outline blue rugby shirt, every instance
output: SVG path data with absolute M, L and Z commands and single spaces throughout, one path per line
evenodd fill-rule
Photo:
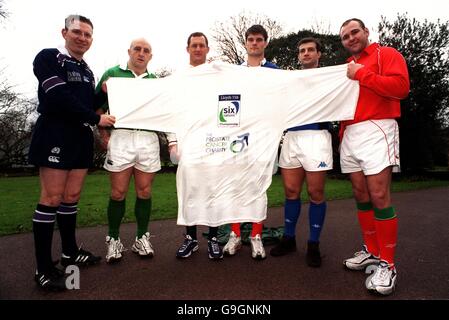
M 52 48 L 50 49 L 44 49 L 37 54 L 33 63 L 33 71 L 39 82 L 38 93 L 39 105 L 37 110 L 41 115 L 46 116 L 54 117 L 58 119 L 86 123 L 93 125 L 97 124 L 101 117 L 95 113 L 93 104 L 94 100 L 95 80 L 92 72 L 84 60 L 80 61 L 70 56 L 66 49 L 60 49 Z

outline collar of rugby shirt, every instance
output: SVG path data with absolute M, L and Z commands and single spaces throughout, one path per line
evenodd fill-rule
M 123 63 L 119 64 L 119 68 L 125 71 L 131 71 L 135 77 L 136 78 L 143 78 L 148 75 L 149 75 L 149 73 L 147 69 L 145 70 L 147 71 L 140 75 L 138 75 L 132 70 L 128 68 L 128 65 L 126 61 L 125 63 Z
M 80 61 L 74 57 L 70 55 L 70 54 L 66 47 L 64 46 L 58 46 L 57 49 L 59 52 L 75 60 L 80 62 L 81 63 L 88 65 L 88 64 L 85 59 L 84 56 L 83 59 Z
M 266 58 L 265 58 L 260 62 L 260 66 L 262 66 L 266 64 L 267 62 Z M 240 65 L 248 67 L 253 67 L 248 65 L 248 61 L 247 60 L 245 61 Z

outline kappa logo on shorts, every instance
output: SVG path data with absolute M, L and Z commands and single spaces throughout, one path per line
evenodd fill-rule
M 326 163 L 324 161 L 320 162 L 320 163 L 317 168 L 324 168 L 328 167 Z
M 59 157 L 55 156 L 49 156 L 48 159 L 49 162 L 59 163 L 60 161 L 59 162 Z
M 59 154 L 60 152 L 60 148 L 59 147 L 55 147 L 51 149 L 51 153 L 55 154 Z

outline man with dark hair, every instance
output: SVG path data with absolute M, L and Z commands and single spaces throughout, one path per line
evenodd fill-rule
M 350 57 L 347 72 L 348 78 L 359 81 L 360 92 L 354 119 L 341 122 L 340 135 L 342 139 L 340 150 L 340 160 L 343 173 L 349 173 L 354 196 L 357 204 L 357 213 L 363 236 L 364 244 L 363 249 L 344 261 L 344 265 L 351 270 L 363 270 L 370 265 L 376 265 L 377 269 L 365 282 L 368 290 L 387 295 L 394 291 L 397 276 L 394 260 L 397 237 L 397 215 L 391 204 L 390 186 L 392 173 L 399 168 L 399 132 L 396 118 L 400 117 L 400 100 L 406 98 L 410 88 L 408 71 L 404 57 L 394 48 L 381 46 L 369 41 L 369 31 L 361 20 L 353 18 L 345 21 L 340 28 L 340 36 L 342 44 L 352 56 Z
M 305 179 L 309 198 L 309 238 L 307 244 L 306 263 L 312 267 L 319 267 L 321 263 L 321 257 L 319 247 L 319 240 L 326 213 L 326 203 L 324 193 L 326 171 L 331 170 L 333 166 L 331 133 L 328 131 L 330 123 L 316 123 L 293 127 L 288 129 L 283 141 L 279 163 L 281 170 L 286 198 L 284 208 L 284 217 L 285 227 L 283 236 L 280 242 L 269 252 L 273 256 L 282 256 L 288 253 L 296 251 L 296 227 L 301 209 L 301 190 Z M 298 59 L 302 69 L 310 69 L 319 67 L 319 60 L 321 56 L 321 44 L 316 38 L 304 38 L 298 42 Z
M 205 34 L 201 32 L 194 32 L 188 37 L 186 50 L 189 55 L 189 59 L 190 67 L 196 67 L 205 63 L 206 63 L 206 58 L 209 51 L 208 40 Z M 186 232 L 183 244 L 178 249 L 176 254 L 177 258 L 187 258 L 194 252 L 198 250 L 197 229 L 197 225 L 186 225 Z M 219 260 L 223 258 L 223 252 L 218 243 L 217 237 L 218 231 L 218 227 L 209 227 L 208 240 L 208 257 L 212 260 Z M 170 150 L 171 158 L 176 157 L 177 149 L 177 145 L 175 144 L 169 146 Z
M 245 38 L 246 42 L 248 38 L 250 35 L 261 35 L 263 38 L 265 43 L 268 44 L 268 34 L 265 28 L 261 25 L 252 25 L 250 28 L 249 27 L 245 33 Z
M 86 17 L 71 15 L 65 21 L 65 26 L 62 30 L 62 35 L 65 40 L 64 48 L 45 49 L 38 53 L 33 63 L 34 72 L 39 82 L 38 93 L 39 103 L 38 110 L 40 114 L 34 130 L 29 152 L 29 162 L 39 167 L 41 189 L 40 198 L 33 217 L 33 229 L 37 267 L 35 279 L 39 287 L 48 290 L 65 290 L 64 272 L 54 266 L 51 253 L 54 222 L 58 221 L 62 244 L 62 253 L 61 264 L 65 267 L 69 265 L 86 265 L 98 263 L 101 258 L 77 246 L 75 234 L 77 207 L 84 179 L 93 161 L 93 134 L 89 125 L 111 126 L 115 121 L 115 117 L 108 115 L 97 115 L 94 110 L 94 94 L 95 82 L 93 74 L 83 59 L 83 55 L 91 47 L 93 30 L 92 23 Z
M 302 52 L 303 56 L 307 56 L 308 51 L 309 52 L 315 52 L 319 55 L 318 60 L 318 61 L 314 61 L 314 66 L 312 67 L 319 67 L 319 60 L 321 58 L 322 48 L 321 42 L 317 39 L 312 37 L 305 37 L 307 38 L 303 38 L 298 42 L 297 46 L 298 50 L 298 60 L 300 65 L 302 69 L 306 69 L 308 68 L 304 66 L 304 63 L 306 63 L 304 59 L 302 61 L 300 58 Z M 306 49 L 303 45 L 302 49 L 301 46 L 304 44 L 311 44 L 311 46 L 307 46 L 307 48 Z M 313 59 L 311 60 L 315 60 L 317 59 Z
M 279 69 L 279 67 L 273 63 L 266 60 L 264 55 L 268 42 L 268 34 L 264 27 L 260 25 L 253 25 L 245 32 L 245 45 L 247 52 L 247 60 L 241 65 L 249 67 L 265 67 L 275 69 Z M 259 260 L 266 259 L 266 254 L 263 246 L 262 239 L 263 223 L 261 222 L 257 223 L 253 222 L 250 240 L 251 240 L 252 258 Z M 231 232 L 227 243 L 224 248 L 224 253 L 230 256 L 235 255 L 237 250 L 241 249 L 241 236 L 240 223 L 231 223 Z
M 195 32 L 191 34 L 190 34 L 187 40 L 187 48 L 189 48 L 192 38 L 196 38 L 203 37 L 204 39 L 205 45 L 208 49 L 208 40 L 205 34 L 201 32 Z
M 91 20 L 86 17 L 79 15 L 69 15 L 65 20 L 65 29 L 68 30 L 72 24 L 76 21 L 82 22 L 88 24 L 92 29 L 93 31 L 93 25 L 91 21 Z
M 245 36 L 245 46 L 247 53 L 247 60 L 241 65 L 249 67 L 256 67 L 261 66 L 275 69 L 279 69 L 279 67 L 273 63 L 265 59 L 265 50 L 268 45 L 268 34 L 266 30 L 263 26 L 259 25 L 253 25 L 246 31 Z
M 354 22 L 358 23 L 358 24 L 362 29 L 366 29 L 366 27 L 364 23 L 361 19 L 355 18 L 351 18 L 342 23 L 342 25 L 340 29 L 343 27 L 348 25 L 349 23 Z

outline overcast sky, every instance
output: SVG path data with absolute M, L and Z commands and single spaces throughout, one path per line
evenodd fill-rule
M 449 0 L 429 0 L 425 1 L 405 0 L 381 0 L 373 1 L 357 2 L 326 0 L 315 1 L 285 0 L 231 0 L 219 1 L 207 0 L 185 1 L 169 1 L 133 0 L 125 1 L 111 0 L 107 1 L 97 0 L 3 0 L 5 8 L 9 13 L 9 17 L 0 24 L 1 47 L 0 52 L 0 68 L 7 68 L 3 71 L 10 83 L 16 85 L 16 91 L 30 95 L 35 94 L 37 83 L 32 72 L 32 62 L 35 56 L 41 49 L 63 45 L 63 39 L 60 33 L 65 17 L 70 14 L 81 14 L 91 19 L 94 25 L 94 41 L 91 48 L 85 56 L 96 76 L 100 77 L 104 70 L 127 59 L 126 51 L 132 39 L 143 36 L 149 40 L 153 47 L 153 59 L 149 65 L 150 72 L 163 68 L 176 69 L 188 64 L 188 57 L 185 50 L 187 37 L 191 32 L 202 31 L 211 38 L 210 31 L 216 22 L 226 21 L 231 16 L 237 15 L 244 10 L 253 14 L 266 15 L 282 24 L 285 33 L 293 32 L 321 24 L 337 34 L 342 21 L 352 17 L 362 18 L 370 30 L 376 30 L 382 14 L 393 21 L 398 13 L 408 12 L 409 16 L 422 20 L 436 21 L 438 18 L 444 21 L 449 20 Z M 373 31 L 373 41 L 377 40 Z M 210 43 L 212 51 L 215 44 Z

